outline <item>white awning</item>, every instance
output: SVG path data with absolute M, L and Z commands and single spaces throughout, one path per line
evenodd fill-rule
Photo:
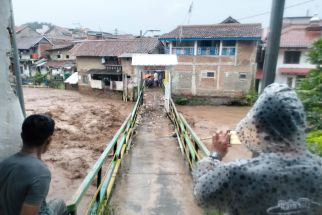
M 74 73 L 65 80 L 64 83 L 75 84 L 79 83 L 78 82 L 78 72 L 76 72 Z
M 135 66 L 171 66 L 176 65 L 178 64 L 177 55 L 165 54 L 134 54 L 132 57 L 132 65 Z

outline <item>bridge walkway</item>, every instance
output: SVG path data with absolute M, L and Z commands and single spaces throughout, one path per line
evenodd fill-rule
M 138 120 L 139 124 L 136 129 L 136 133 L 133 138 L 130 152 L 124 158 L 118 173 L 118 178 L 111 199 L 109 208 L 113 211 L 113 214 L 125 214 L 129 215 L 136 214 L 167 214 L 171 215 L 180 214 L 202 214 L 202 209 L 197 206 L 193 201 L 192 188 L 192 178 L 187 164 L 180 151 L 177 138 L 172 137 L 174 130 L 171 122 L 165 113 L 162 100 L 163 92 L 157 89 L 147 89 L 144 95 L 144 103 L 141 110 L 141 116 Z

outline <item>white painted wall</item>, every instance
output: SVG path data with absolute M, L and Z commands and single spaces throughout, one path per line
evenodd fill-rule
M 279 70 L 281 68 L 312 68 L 312 69 L 316 67 L 315 65 L 309 63 L 307 58 L 306 56 L 308 49 L 300 49 L 302 50 L 296 49 L 280 49 L 279 51 L 277 63 L 276 73 L 275 82 L 278 83 L 283 84 L 287 84 L 287 78 L 289 77 L 293 77 L 295 78 L 293 82 L 293 87 L 295 87 L 296 79 L 296 75 L 285 75 L 280 73 Z M 284 64 L 284 52 L 287 51 L 301 51 L 300 59 L 300 63 L 298 64 Z
M 19 102 L 18 97 L 14 94 L 13 90 L 10 85 L 9 78 L 9 69 L 10 61 L 8 55 L 12 51 L 7 28 L 11 27 L 10 26 L 10 1 L 6 0 L 0 0 L 0 48 L 0 104 L 0 161 L 5 158 L 17 152 L 21 145 L 21 140 L 20 136 L 21 130 L 21 126 L 24 118 L 22 112 Z
M 100 80 L 96 80 L 90 79 L 90 84 L 91 88 L 98 89 L 103 89 L 103 82 Z
M 111 81 L 110 89 L 113 90 L 119 91 L 123 91 L 123 81 Z M 114 85 L 115 87 L 116 88 L 113 87 Z

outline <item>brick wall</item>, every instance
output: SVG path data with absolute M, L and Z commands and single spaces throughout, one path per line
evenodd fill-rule
M 122 72 L 130 76 L 132 76 L 137 75 L 134 72 L 134 66 L 130 65 L 132 64 L 132 62 L 131 58 L 127 59 L 128 58 L 122 58 L 121 61 L 122 68 Z
M 38 46 L 39 50 L 39 57 L 42 57 L 46 58 L 48 54 L 49 54 L 47 50 L 51 49 L 52 48 L 52 44 L 48 43 L 50 42 L 46 43 L 42 42 L 40 43 L 39 44 L 39 48 Z
M 237 52 L 236 56 L 178 56 L 179 65 L 175 66 L 172 76 L 172 91 L 174 95 L 196 96 L 213 97 L 239 97 L 245 95 L 249 90 L 253 81 L 256 69 L 256 64 L 255 60 L 256 54 L 256 41 L 238 41 L 237 46 Z

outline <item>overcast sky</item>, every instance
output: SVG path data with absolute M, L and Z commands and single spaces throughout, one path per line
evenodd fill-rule
M 114 33 L 117 27 L 119 34 L 129 33 L 138 35 L 140 30 L 157 29 L 164 33 L 172 30 L 178 25 L 187 24 L 188 20 L 187 16 L 191 0 L 13 0 L 13 5 L 16 25 L 34 21 L 44 22 L 48 22 L 65 27 L 86 27 L 92 29 Z M 229 16 L 239 19 L 243 23 L 261 23 L 264 27 L 269 25 L 269 14 L 262 15 L 251 18 L 241 19 L 241 18 L 264 13 L 270 11 L 272 0 L 194 0 L 190 21 L 190 24 L 212 24 L 220 22 Z M 322 19 L 322 0 L 286 0 L 286 7 L 297 4 L 302 4 L 285 10 L 284 16 L 305 16 L 309 10 L 310 16 L 317 12 Z

